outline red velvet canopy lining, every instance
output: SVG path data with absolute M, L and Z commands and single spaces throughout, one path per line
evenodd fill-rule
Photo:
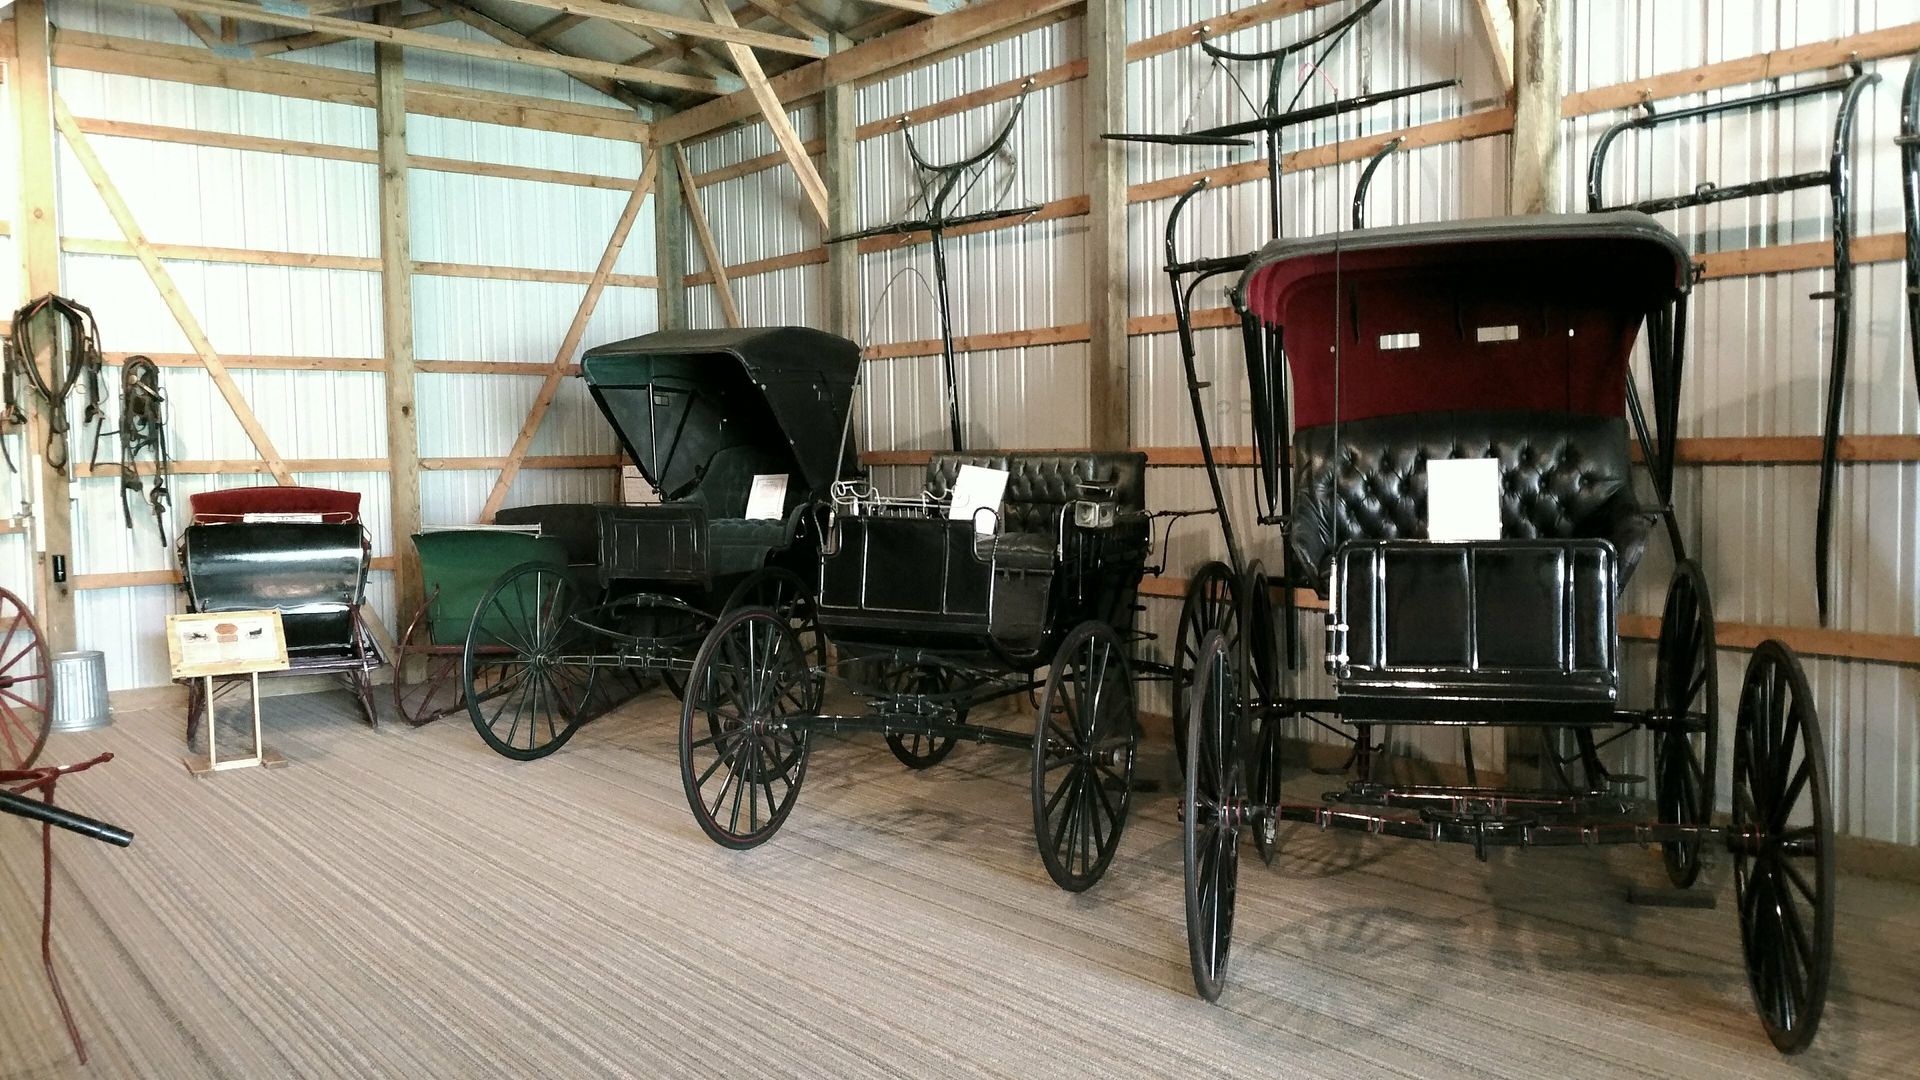
M 1674 261 L 1665 249 L 1643 242 L 1591 237 L 1578 241 L 1513 240 L 1318 251 L 1255 266 L 1243 287 L 1248 310 L 1283 331 L 1285 354 L 1292 371 L 1295 424 L 1302 428 L 1333 422 L 1337 376 L 1340 420 L 1460 410 L 1538 410 L 1621 416 L 1629 358 L 1644 316 L 1674 293 Z M 1343 338 L 1335 352 L 1335 325 Z
M 358 492 L 313 487 L 269 485 L 215 490 L 193 494 L 189 499 L 193 524 L 239 520 L 248 514 L 270 513 L 275 514 L 304 513 L 319 514 L 327 521 L 341 523 L 358 522 L 361 496 Z

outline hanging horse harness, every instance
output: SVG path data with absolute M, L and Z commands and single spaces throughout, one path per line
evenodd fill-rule
M 165 437 L 165 397 L 160 385 L 159 365 L 146 355 L 128 357 L 122 368 L 119 429 L 113 433 L 96 430 L 93 447 L 93 460 L 97 465 L 100 439 L 104 434 L 118 435 L 120 449 L 120 491 L 124 521 L 128 529 L 134 528 L 128 497 L 129 492 L 142 496 L 148 504 L 164 545 L 167 538 L 165 515 L 170 503 L 170 466 Z M 137 467 L 138 459 L 144 453 L 150 455 L 154 465 L 152 489 L 146 490 Z
M 12 316 L 13 332 L 4 357 L 4 371 L 0 375 L 0 393 L 4 398 L 4 411 L 0 413 L 0 423 L 23 426 L 28 420 L 20 397 L 20 382 L 45 405 L 49 419 L 45 453 L 49 466 L 62 469 L 68 464 L 70 424 L 66 401 L 83 378 L 86 404 L 82 423 L 97 423 L 105 416 L 100 407 L 102 358 L 97 325 L 89 308 L 71 300 L 50 293 L 26 304 Z M 44 374 L 33 360 L 42 344 L 35 333 L 34 321 L 50 311 L 65 334 L 56 329 L 50 351 L 55 360 Z M 10 468 L 19 469 L 0 442 L 0 451 Z

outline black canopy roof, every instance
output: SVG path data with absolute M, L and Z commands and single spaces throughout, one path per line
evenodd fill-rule
M 662 331 L 595 347 L 584 354 L 581 374 L 636 465 L 666 499 L 683 498 L 697 488 L 718 456 L 752 459 L 759 471 L 785 470 L 803 482 L 808 492 L 823 492 L 835 477 L 859 361 L 859 346 L 843 338 L 802 326 Z

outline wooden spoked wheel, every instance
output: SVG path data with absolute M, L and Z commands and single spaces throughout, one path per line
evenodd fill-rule
M 398 644 L 393 664 L 392 696 L 398 713 L 409 725 L 420 726 L 463 708 L 462 649 L 452 646 L 435 646 L 431 637 L 430 610 L 433 602 L 431 598 L 415 614 Z
M 1216 1001 L 1224 986 L 1231 943 L 1240 831 L 1246 802 L 1239 742 L 1242 706 L 1238 675 L 1234 668 L 1232 643 L 1216 630 L 1203 639 L 1186 732 L 1190 765 L 1185 776 L 1182 824 L 1186 925 L 1195 989 L 1204 1000 Z
M 1032 784 L 1035 832 L 1043 863 L 1055 883 L 1067 891 L 1082 892 L 1098 881 L 1114 857 L 1127 817 L 1139 738 L 1131 669 L 1118 634 L 1106 624 L 1088 620 L 1074 628 L 1056 651 L 1041 698 L 1033 747 Z
M 1212 562 L 1203 566 L 1190 580 L 1176 628 L 1172 665 L 1172 711 L 1175 727 L 1174 748 L 1181 769 L 1185 770 L 1187 743 L 1178 727 L 1189 712 L 1189 694 L 1197 668 L 1200 645 L 1207 633 L 1215 630 L 1228 631 L 1238 621 L 1240 610 L 1240 589 L 1231 567 L 1221 562 Z
M 789 620 L 766 608 L 744 607 L 726 613 L 696 654 L 683 701 L 679 746 L 683 790 L 696 820 L 711 840 L 731 849 L 749 849 L 771 838 L 790 813 L 805 775 L 809 744 L 808 722 L 817 714 L 824 675 L 812 665 Z
M 549 755 L 565 743 L 584 721 L 594 690 L 595 659 L 588 653 L 595 635 L 578 620 L 584 606 L 572 579 L 558 567 L 529 563 L 508 571 L 489 588 L 476 609 L 462 656 L 462 680 L 470 719 L 483 740 L 499 754 L 522 761 Z
M 1710 595 L 1701 569 L 1689 560 L 1677 566 L 1667 594 L 1658 645 L 1654 701 L 1669 726 L 1654 735 L 1653 778 L 1660 823 L 1707 827 L 1713 814 L 1719 725 L 1718 703 L 1717 646 Z M 1698 839 L 1665 842 L 1662 853 L 1670 881 L 1678 888 L 1688 888 L 1697 880 L 1702 864 L 1702 845 Z
M 886 663 L 879 678 L 879 688 L 897 695 L 926 696 L 942 696 L 952 692 L 956 679 L 951 669 L 935 665 Z M 954 735 L 933 732 L 915 731 L 907 733 L 887 732 L 884 737 L 889 748 L 898 760 L 909 768 L 919 770 L 929 768 L 943 760 L 951 753 L 958 741 Z M 952 723 L 965 722 L 967 711 L 964 707 L 953 710 Z
M 1834 827 L 1825 750 L 1815 706 L 1802 667 L 1789 648 L 1770 638 L 1756 649 L 1746 671 L 1737 715 L 1732 778 L 1732 825 L 1728 840 L 1732 851 L 1742 943 L 1750 987 L 1759 1016 L 1772 1042 L 1782 1053 L 1796 1053 L 1811 1044 L 1823 1012 L 1832 961 L 1834 922 Z
M 24 770 L 32 766 L 44 746 L 51 723 L 53 707 L 53 687 L 51 663 L 45 640 L 31 611 L 17 594 L 0 588 L 0 769 Z

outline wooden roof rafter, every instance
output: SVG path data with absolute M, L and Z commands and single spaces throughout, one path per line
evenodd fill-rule
M 424 0 L 428 5 L 453 20 L 473 28 L 504 45 L 547 52 L 563 56 L 573 55 L 550 44 L 533 41 L 529 36 L 472 7 L 470 0 Z M 573 78 L 589 88 L 636 109 L 649 109 L 657 103 L 613 79 L 573 74 Z

